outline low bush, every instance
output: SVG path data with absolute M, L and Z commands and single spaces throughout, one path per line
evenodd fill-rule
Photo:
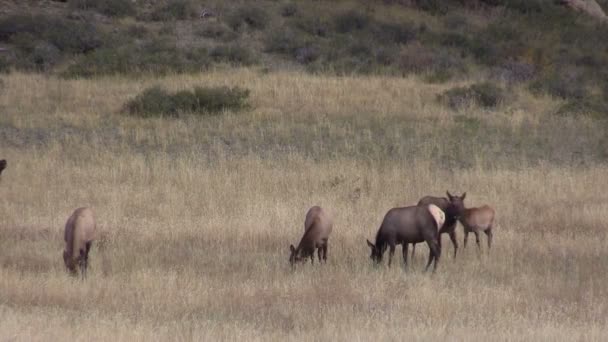
M 370 16 L 366 14 L 360 12 L 356 10 L 350 10 L 339 15 L 335 17 L 335 26 L 337 31 L 341 33 L 346 33 L 366 28 L 370 24 L 371 20 Z
M 154 21 L 162 21 L 181 20 L 185 20 L 193 18 L 197 16 L 197 9 L 194 3 L 190 0 L 172 0 L 167 3 L 157 8 L 151 13 L 150 18 Z
M 238 37 L 238 33 L 232 30 L 230 27 L 223 23 L 215 22 L 207 22 L 209 23 L 204 23 L 201 27 L 196 33 L 201 36 L 207 38 L 218 40 L 225 42 L 233 41 Z
M 220 45 L 211 50 L 210 55 L 214 62 L 224 62 L 235 65 L 249 65 L 254 64 L 256 60 L 251 50 L 237 45 Z
M 119 17 L 134 16 L 136 13 L 136 9 L 133 1 L 129 0 L 69 0 L 68 3 L 71 8 L 86 10 L 94 10 L 105 15 L 112 17 Z
M 210 64 L 208 52 L 204 49 L 178 49 L 168 41 L 156 40 L 142 45 L 127 45 L 109 48 L 103 48 L 82 56 L 62 73 L 62 76 L 70 78 L 77 77 L 89 77 L 99 75 L 151 73 L 166 74 L 170 72 L 180 73 L 187 72 L 197 72 L 207 68 Z
M 238 111 L 249 107 L 246 101 L 249 95 L 249 90 L 237 87 L 233 88 L 223 87 L 195 87 L 192 91 L 186 90 L 179 91 L 175 93 L 170 93 L 158 86 L 147 89 L 141 94 L 126 103 L 123 109 L 129 114 L 142 117 L 171 116 L 175 117 L 183 113 L 197 114 L 201 115 L 214 114 L 220 113 L 224 111 Z
M 55 46 L 63 52 L 80 53 L 88 52 L 103 45 L 100 34 L 94 25 L 87 22 L 69 20 L 58 17 L 39 15 L 32 16 L 28 15 L 14 15 L 0 19 L 0 41 L 12 41 L 13 36 L 20 35 L 29 34 L 32 41 L 36 40 L 45 41 Z
M 583 115 L 598 118 L 608 118 L 608 102 L 605 98 L 598 96 L 587 96 L 583 98 L 569 100 L 557 109 L 556 114 L 565 116 L 570 115 Z
M 458 109 L 472 104 L 476 104 L 485 108 L 494 108 L 504 101 L 504 91 L 499 87 L 489 82 L 485 82 L 472 85 L 468 87 L 459 87 L 453 88 L 444 92 L 438 96 L 438 100 L 442 102 L 453 109 Z
M 586 83 L 581 70 L 577 68 L 571 68 L 564 66 L 564 67 L 557 69 L 553 72 L 547 73 L 530 84 L 530 89 L 535 93 L 545 93 L 564 99 L 581 99 L 587 96 L 587 90 Z
M 269 22 L 270 17 L 266 11 L 261 7 L 251 4 L 249 4 L 239 8 L 228 16 L 227 23 L 235 30 L 241 29 L 246 26 L 254 30 L 261 30 L 265 29 Z
M 281 9 L 280 12 L 283 17 L 291 17 L 295 15 L 298 11 L 298 8 L 296 4 L 294 3 L 287 3 L 289 4 L 285 4 Z

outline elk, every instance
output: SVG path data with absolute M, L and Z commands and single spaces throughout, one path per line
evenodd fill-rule
M 494 209 L 487 205 L 475 208 L 465 208 L 464 203 L 465 194 L 462 196 L 451 196 L 448 192 L 449 199 L 453 207 L 459 222 L 461 223 L 464 229 L 464 248 L 466 248 L 469 233 L 474 232 L 479 253 L 481 249 L 479 233 L 483 232 L 487 235 L 488 253 L 490 251 L 492 243 L 493 233 L 492 231 L 495 215 Z
M 64 263 L 68 271 L 73 275 L 77 275 L 77 265 L 79 266 L 82 278 L 85 279 L 88 266 L 88 257 L 96 232 L 96 225 L 93 210 L 87 207 L 82 207 L 75 210 L 71 216 L 67 220 L 64 233 L 65 247 L 63 254 Z
M 438 243 L 441 247 L 441 234 L 448 234 L 454 248 L 453 258 L 456 258 L 458 247 L 456 232 L 457 220 L 455 208 L 451 203 L 449 199 L 450 195 L 449 191 L 446 191 L 448 198 L 442 197 L 426 196 L 420 199 L 417 205 L 422 206 L 426 206 L 433 204 L 440 208 L 445 214 L 445 221 L 439 231 Z M 415 244 L 412 245 L 412 259 L 414 258 L 415 250 Z M 463 201 L 466 196 L 466 191 L 462 196 Z
M 313 206 L 307 212 L 305 220 L 305 228 L 304 233 L 299 243 L 297 248 L 290 244 L 290 256 L 289 260 L 292 267 L 297 263 L 304 261 L 310 256 L 311 264 L 314 264 L 314 250 L 317 249 L 319 262 L 327 262 L 328 239 L 333 227 L 333 220 L 330 214 L 322 208 L 318 206 Z
M 408 243 L 417 243 L 425 241 L 428 245 L 430 249 L 429 259 L 425 269 L 426 271 L 434 260 L 434 265 L 433 272 L 436 271 L 438 262 L 441 254 L 441 248 L 438 242 L 438 234 L 439 228 L 443 225 L 445 218 L 442 210 L 433 203 L 426 207 L 420 206 L 414 206 L 395 208 L 390 209 L 385 216 L 380 227 L 377 231 L 375 245 L 368 240 L 366 241 L 371 250 L 370 258 L 377 264 L 382 262 L 384 252 L 389 248 L 389 255 L 388 266 L 391 266 L 393 256 L 395 252 L 396 245 L 401 244 L 403 251 L 403 256 L 405 268 L 407 269 L 407 255 Z

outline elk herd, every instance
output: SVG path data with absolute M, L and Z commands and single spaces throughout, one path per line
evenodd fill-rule
M 453 246 L 453 257 L 456 258 L 458 247 L 456 232 L 457 222 L 462 225 L 464 232 L 463 244 L 466 249 L 469 233 L 475 233 L 478 252 L 481 252 L 480 233 L 484 233 L 487 237 L 488 253 L 491 247 L 493 235 L 492 231 L 495 213 L 493 209 L 487 205 L 475 208 L 465 208 L 464 203 L 466 192 L 459 196 L 453 195 L 447 190 L 446 197 L 427 196 L 420 199 L 417 205 L 390 209 L 385 215 L 376 234 L 374 243 L 366 241 L 371 251 L 370 259 L 376 264 L 380 264 L 388 248 L 388 264 L 390 268 L 397 244 L 402 246 L 403 259 L 406 269 L 408 262 L 408 245 L 412 243 L 412 259 L 415 252 L 416 243 L 426 242 L 430 251 L 425 271 L 433 264 L 433 273 L 436 269 L 441 255 L 441 234 L 448 234 Z M 87 206 L 75 210 L 65 223 L 64 234 L 65 248 L 63 252 L 64 264 L 70 274 L 77 275 L 79 267 L 82 279 L 86 277 L 88 258 L 96 232 L 96 223 L 93 210 Z M 297 246 L 290 245 L 289 261 L 292 267 L 309 259 L 314 265 L 314 254 L 316 249 L 319 263 L 327 263 L 328 243 L 333 226 L 333 217 L 329 212 L 318 206 L 313 206 L 308 211 L 305 218 L 303 234 Z M 7 165 L 6 160 L 0 160 L 0 175 Z

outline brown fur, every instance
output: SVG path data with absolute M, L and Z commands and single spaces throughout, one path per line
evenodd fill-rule
M 96 225 L 93 210 L 87 207 L 83 207 L 75 210 L 66 222 L 64 234 L 65 248 L 63 254 L 64 262 L 66 267 L 70 273 L 75 275 L 77 272 L 77 264 L 80 268 L 81 274 L 83 279 L 85 278 L 88 265 L 88 255 L 94 239 L 96 231 Z
M 314 263 L 314 250 L 317 249 L 319 261 L 327 262 L 328 239 L 333 227 L 333 217 L 319 206 L 313 206 L 308 210 L 305 220 L 305 229 L 304 234 L 299 243 L 297 248 L 290 244 L 290 263 L 293 267 L 297 262 L 303 261 L 310 256 L 311 263 Z
M 411 207 L 394 208 L 388 211 L 384 218 L 382 223 L 376 234 L 376 240 L 374 244 L 367 240 L 367 243 L 371 250 L 370 258 L 377 264 L 382 262 L 383 255 L 387 248 L 389 249 L 389 256 L 388 265 L 391 266 L 392 259 L 397 245 L 402 244 L 404 264 L 407 269 L 407 255 L 408 243 L 413 243 L 426 242 L 430 249 L 429 259 L 426 268 L 427 270 L 434 260 L 434 266 L 433 271 L 435 271 L 441 254 L 441 248 L 438 243 L 439 229 L 438 223 L 433 214 L 429 211 L 428 207 L 420 206 L 409 206 Z
M 457 254 L 458 246 L 456 232 L 457 220 L 455 211 L 449 199 L 444 197 L 426 196 L 419 200 L 418 205 L 421 206 L 427 206 L 430 204 L 434 204 L 440 208 L 445 214 L 445 220 L 439 231 L 438 243 L 441 247 L 441 234 L 448 234 L 452 243 L 454 250 L 453 257 L 455 258 Z M 412 260 L 415 253 L 415 244 L 413 244 L 412 255 Z M 466 191 L 462 196 L 463 200 L 466 196 Z M 452 196 L 447 191 L 446 193 L 448 197 Z
M 473 232 L 475 234 L 478 251 L 481 251 L 479 233 L 483 232 L 487 235 L 488 253 L 492 244 L 493 234 L 492 230 L 494 222 L 495 212 L 490 206 L 486 205 L 476 208 L 465 208 L 463 200 L 464 200 L 464 196 L 451 196 L 448 194 L 459 221 L 462 225 L 464 229 L 464 247 L 466 248 L 469 233 Z

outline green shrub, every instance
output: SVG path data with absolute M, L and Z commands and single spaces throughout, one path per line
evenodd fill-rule
M 294 3 L 287 3 L 289 4 L 285 4 L 281 9 L 281 12 L 280 12 L 283 17 L 291 17 L 295 15 L 298 11 L 298 8 L 296 4 Z
M 504 101 L 504 91 L 500 87 L 488 82 L 484 82 L 465 87 L 459 87 L 453 88 L 444 92 L 438 96 L 438 100 L 449 106 L 451 109 L 458 109 L 469 105 L 473 103 L 485 108 L 494 108 Z
M 398 44 L 406 44 L 411 41 L 415 39 L 417 34 L 417 30 L 412 24 L 406 23 L 394 24 L 396 23 L 379 23 L 373 28 L 373 32 L 375 39 L 382 43 L 389 44 L 395 43 Z
M 274 33 L 270 35 L 266 38 L 264 51 L 266 52 L 290 55 L 295 55 L 296 49 L 306 46 L 306 40 L 300 35 L 298 33 L 288 29 L 283 30 L 278 30 Z
M 157 86 L 147 89 L 141 94 L 126 103 L 123 109 L 129 114 L 142 117 L 169 116 L 178 116 L 183 113 L 202 114 L 216 114 L 225 111 L 238 111 L 247 108 L 248 105 L 246 101 L 249 95 L 249 90 L 237 87 L 233 88 L 223 87 L 195 87 L 192 91 L 184 90 L 174 93 L 170 93 Z
M 255 58 L 253 54 L 249 49 L 241 47 L 237 45 L 221 45 L 216 47 L 211 51 L 210 55 L 212 59 L 216 62 L 226 62 L 235 65 L 250 65 L 255 63 Z
M 240 8 L 235 11 L 228 17 L 227 21 L 230 26 L 235 30 L 241 29 L 245 25 L 252 29 L 257 30 L 261 30 L 265 29 L 270 19 L 270 17 L 263 8 L 256 5 L 247 5 Z
M 157 40 L 141 45 L 127 45 L 109 48 L 103 48 L 82 56 L 62 73 L 62 76 L 70 78 L 75 77 L 89 77 L 97 75 L 128 74 L 149 73 L 166 74 L 170 72 L 180 73 L 201 71 L 209 66 L 209 53 L 204 49 L 178 49 L 168 41 Z
M 94 10 L 105 15 L 113 17 L 120 17 L 133 16 L 137 13 L 133 2 L 129 0 L 69 0 L 68 3 L 71 8 L 87 10 Z
M 351 10 L 337 16 L 335 19 L 336 30 L 341 33 L 346 33 L 366 28 L 369 24 L 371 20 L 369 16 L 356 10 Z
M 155 21 L 187 20 L 196 17 L 197 13 L 195 4 L 190 0 L 172 0 L 167 3 L 155 9 L 151 14 L 151 19 Z
M 584 115 L 596 118 L 608 118 L 608 102 L 605 98 L 598 96 L 587 96 L 582 98 L 569 100 L 556 111 L 556 114 L 565 116 L 568 115 Z
M 55 46 L 63 52 L 79 53 L 88 52 L 101 46 L 102 42 L 99 33 L 94 25 L 88 22 L 74 21 L 52 16 L 37 15 L 33 16 L 27 15 L 12 15 L 0 20 L 0 41 L 9 41 L 16 35 L 29 34 L 32 40 L 38 40 L 45 41 Z
M 587 86 L 581 70 L 564 66 L 554 71 L 539 78 L 530 84 L 530 89 L 535 93 L 545 93 L 564 99 L 581 99 L 587 96 Z
M 235 40 L 238 36 L 238 34 L 225 24 L 216 22 L 209 22 L 203 24 L 201 28 L 196 33 L 203 37 L 212 39 L 219 40 L 226 42 Z
M 295 23 L 295 27 L 313 36 L 322 37 L 326 37 L 329 33 L 329 26 L 328 22 L 321 18 L 314 16 L 307 16 L 300 18 L 296 19 Z

